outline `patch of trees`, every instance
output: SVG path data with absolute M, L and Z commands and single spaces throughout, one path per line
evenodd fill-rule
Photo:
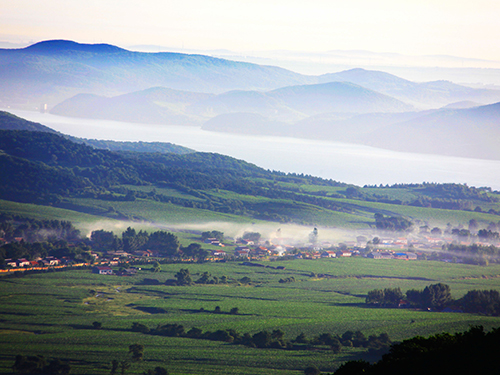
M 257 232 L 244 232 L 243 236 L 242 237 L 243 240 L 252 241 L 255 243 L 257 243 L 259 242 L 261 238 L 261 234 Z
M 398 231 L 407 231 L 412 229 L 413 223 L 409 220 L 402 217 L 389 216 L 385 216 L 379 213 L 374 214 L 376 228 L 381 230 Z
M 451 295 L 451 289 L 448 284 L 439 283 L 426 286 L 423 290 L 409 289 L 404 295 L 400 288 L 395 288 L 377 289 L 369 291 L 366 298 L 366 303 L 373 306 L 384 307 L 398 307 L 402 303 L 419 308 L 441 310 L 448 308 L 455 311 L 459 310 L 470 313 L 476 313 L 485 315 L 496 316 L 500 316 L 500 292 L 493 290 L 471 290 L 460 299 L 454 300 Z
M 291 277 L 285 278 L 281 278 L 279 281 L 279 283 L 292 283 L 296 281 L 294 277 L 293 276 Z
M 445 284 L 440 283 L 436 284 L 430 285 L 423 290 L 418 290 L 414 289 L 406 291 L 406 301 L 412 305 L 423 308 L 443 309 L 449 305 L 452 301 L 450 287 Z M 400 288 L 387 288 L 382 290 L 377 289 L 369 291 L 366 299 L 366 303 L 371 305 L 383 307 L 398 307 L 405 297 Z
M 0 237 L 8 241 L 12 241 L 17 237 L 22 237 L 25 242 L 36 242 L 61 240 L 70 241 L 77 241 L 81 240 L 80 231 L 73 226 L 71 222 L 67 221 L 53 220 L 38 220 L 14 215 L 0 214 Z
M 471 313 L 477 313 L 490 316 L 500 316 L 500 293 L 496 290 L 474 290 L 470 291 L 460 299 L 456 303 L 466 312 Z
M 400 288 L 387 288 L 385 289 L 377 289 L 369 291 L 366 299 L 366 303 L 372 305 L 383 307 L 397 307 L 400 303 L 404 296 Z
M 442 250 L 447 253 L 441 253 L 441 256 L 445 256 L 448 254 L 452 256 L 460 256 L 463 262 L 469 264 L 481 265 L 485 266 L 489 264 L 489 262 L 499 262 L 500 248 L 493 245 L 483 245 L 479 244 L 463 245 L 455 243 L 450 243 L 442 246 Z M 440 256 L 437 253 L 436 256 Z
M 41 355 L 28 356 L 20 355 L 16 355 L 15 362 L 12 368 L 13 372 L 17 374 L 36 374 L 59 375 L 68 375 L 71 370 L 71 366 L 66 362 L 58 358 L 54 358 L 49 360 Z
M 166 284 L 181 286 L 190 286 L 196 284 L 225 284 L 229 282 L 227 276 L 223 276 L 219 278 L 218 276 L 213 276 L 208 272 L 203 272 L 198 279 L 194 280 L 188 268 L 184 269 L 180 269 L 175 275 L 175 280 L 167 280 Z
M 224 233 L 219 231 L 213 230 L 211 231 L 206 231 L 201 233 L 201 237 L 203 241 L 204 241 L 210 238 L 214 238 L 219 241 L 222 242 L 224 241 Z
M 341 335 L 333 335 L 329 333 L 323 333 L 310 339 L 308 339 L 304 333 L 299 334 L 294 340 L 285 340 L 284 333 L 279 329 L 271 331 L 264 330 L 253 334 L 247 333 L 241 334 L 232 329 L 223 329 L 215 331 L 207 331 L 203 332 L 201 329 L 194 327 L 186 331 L 183 325 L 172 323 L 160 325 L 153 329 L 151 329 L 141 323 L 135 322 L 132 326 L 131 331 L 147 334 L 174 337 L 185 337 L 195 339 L 200 339 L 225 342 L 256 348 L 266 348 L 296 350 L 308 350 L 327 349 L 337 353 L 341 351 L 343 347 L 358 347 L 368 349 L 371 354 L 379 354 L 386 351 L 391 344 L 391 341 L 386 333 L 378 335 L 372 335 L 367 338 L 361 331 L 352 332 L 348 331 Z M 229 312 L 232 314 L 234 309 Z
M 135 232 L 137 231 L 129 226 L 122 234 L 122 239 L 110 231 L 98 230 L 91 232 L 90 241 L 91 246 L 98 251 L 121 250 L 132 252 L 139 250 L 150 250 L 156 252 L 161 256 L 166 257 L 171 257 L 179 255 L 180 245 L 177 237 L 172 233 L 164 231 L 158 231 L 150 233 L 143 231 Z
M 397 189 L 405 190 L 418 196 L 416 198 L 404 201 L 397 199 L 392 199 L 387 196 L 379 194 L 352 195 L 352 198 L 357 199 L 402 205 L 408 205 L 420 207 L 428 207 L 444 209 L 461 210 L 470 210 L 482 211 L 476 202 L 499 202 L 499 197 L 493 196 L 490 188 L 477 188 L 459 184 L 448 184 L 425 183 L 421 184 L 406 184 L 382 185 L 378 186 L 374 185 L 366 185 L 362 188 Z M 500 213 L 491 208 L 488 212 L 492 214 L 498 214 Z
M 455 334 L 441 333 L 426 338 L 418 336 L 392 345 L 388 353 L 382 356 L 381 360 L 372 364 L 363 360 L 345 362 L 334 374 L 337 375 L 365 375 L 407 374 L 411 375 L 424 374 L 498 374 L 498 364 L 495 359 L 500 348 L 500 329 L 498 328 L 486 333 L 482 326 L 475 326 L 464 332 Z
M 69 258 L 77 262 L 88 262 L 93 259 L 90 253 L 91 248 L 83 244 L 76 246 L 65 241 L 60 240 L 53 242 L 38 242 L 34 243 L 22 242 L 14 242 L 6 244 L 0 247 L 0 265 L 4 265 L 5 259 L 19 259 L 24 258 L 29 260 L 33 260 L 37 258 L 44 258 L 48 256 L 53 256 L 59 259 L 65 257 Z

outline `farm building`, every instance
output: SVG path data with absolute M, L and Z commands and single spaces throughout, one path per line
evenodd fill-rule
M 106 266 L 97 266 L 92 269 L 93 274 L 94 273 L 99 274 L 112 275 L 113 273 L 113 271 L 110 267 Z

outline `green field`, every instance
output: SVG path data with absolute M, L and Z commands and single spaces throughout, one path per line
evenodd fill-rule
M 309 339 L 321 333 L 341 334 L 348 330 L 361 330 L 366 336 L 386 332 L 393 341 L 445 331 L 451 332 L 464 331 L 471 325 L 482 325 L 487 329 L 500 326 L 500 318 L 460 313 L 446 313 L 400 309 L 369 308 L 364 302 L 368 290 L 399 287 L 404 291 L 441 282 L 450 285 L 454 299 L 473 289 L 500 289 L 500 264 L 485 267 L 427 261 L 372 260 L 362 258 L 263 262 L 264 266 L 285 266 L 284 270 L 246 266 L 236 263 L 164 264 L 160 273 L 152 273 L 146 266 L 133 277 L 94 275 L 88 269 L 25 275 L 21 277 L 1 277 L 0 282 L 0 373 L 9 373 L 16 354 L 40 354 L 49 358 L 58 357 L 71 361 L 72 374 L 110 374 L 110 361 L 127 359 L 128 345 L 136 343 L 144 345 L 144 360 L 133 364 L 127 374 L 140 374 L 157 366 L 166 367 L 171 374 L 301 374 L 306 366 L 315 365 L 325 372 L 331 372 L 343 362 L 363 355 L 363 350 L 356 348 L 343 348 L 339 355 L 327 350 L 300 350 L 261 349 L 208 340 L 154 336 L 129 331 L 133 322 L 140 322 L 153 329 L 160 324 L 181 324 L 188 330 L 194 326 L 208 332 L 231 328 L 242 334 L 281 329 L 289 341 L 303 331 Z M 230 284 L 186 286 L 144 285 L 143 278 L 154 278 L 162 282 L 173 277 L 180 268 L 188 268 L 195 281 L 203 271 L 217 277 L 228 276 Z M 293 276 L 297 281 L 292 283 L 278 283 L 279 279 Z M 242 284 L 237 281 L 246 276 L 251 279 L 251 285 Z M 94 321 L 102 322 L 102 330 L 91 329 Z M 240 310 L 237 315 L 227 314 L 234 306 Z M 322 278 L 313 277 L 312 273 L 329 275 Z M 213 313 L 216 306 L 221 308 L 222 314 Z

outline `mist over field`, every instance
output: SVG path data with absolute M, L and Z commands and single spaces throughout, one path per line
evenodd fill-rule
M 0 374 L 161 375 L 173 374 L 278 375 L 449 373 L 497 374 L 500 337 L 500 54 L 497 43 L 500 2 L 484 0 L 474 2 L 361 0 L 347 2 L 263 0 L 213 1 L 106 0 L 98 2 L 16 0 L 2 4 L 0 15 L 0 355 Z

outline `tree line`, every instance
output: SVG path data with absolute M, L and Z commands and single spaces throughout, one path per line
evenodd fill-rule
M 369 291 L 365 300 L 367 304 L 380 307 L 397 307 L 408 304 L 413 307 L 428 309 L 442 310 L 448 308 L 454 311 L 460 310 L 469 313 L 475 313 L 492 316 L 500 316 L 500 293 L 495 290 L 472 290 L 466 293 L 462 298 L 454 300 L 451 295 L 451 289 L 448 284 L 439 283 L 426 286 L 423 290 L 411 289 L 404 294 L 399 287 L 395 288 L 376 289 Z
M 129 330 L 145 334 L 173 337 L 181 337 L 224 342 L 256 348 L 266 348 L 292 350 L 308 350 L 325 349 L 325 347 L 335 353 L 339 353 L 343 347 L 354 347 L 365 348 L 372 354 L 379 354 L 387 350 L 392 343 L 387 334 L 382 332 L 380 335 L 371 335 L 367 337 L 360 331 L 347 331 L 340 335 L 327 333 L 323 333 L 311 338 L 307 338 L 305 334 L 301 332 L 294 340 L 286 340 L 282 331 L 278 329 L 271 331 L 264 330 L 253 334 L 247 333 L 241 334 L 233 329 L 222 329 L 215 331 L 203 331 L 197 327 L 193 327 L 186 331 L 183 325 L 174 323 L 162 324 L 158 324 L 156 328 L 150 328 L 142 323 L 134 322 Z

